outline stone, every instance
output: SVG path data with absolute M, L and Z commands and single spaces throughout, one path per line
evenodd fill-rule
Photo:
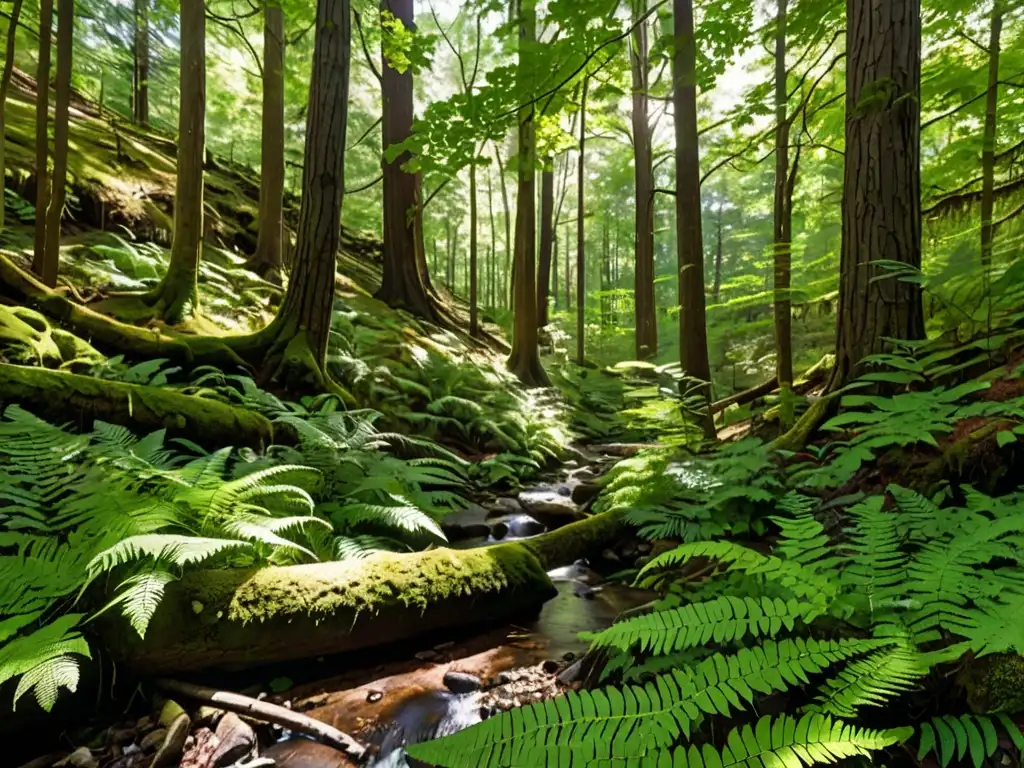
M 605 560 L 610 562 L 617 563 L 621 561 L 621 559 L 618 554 L 614 551 L 609 548 L 601 551 L 601 558 Z
M 557 675 L 557 681 L 564 685 L 569 685 L 581 681 L 584 675 L 583 660 L 582 658 L 568 666 Z
M 54 768 L 98 768 L 99 763 L 87 747 L 80 747 L 63 759 L 54 764 Z
M 330 747 L 308 739 L 293 739 L 275 744 L 264 751 L 262 756 L 274 760 L 276 768 L 355 768 L 356 764 L 343 753 Z
M 214 728 L 225 713 L 224 710 L 208 705 L 202 705 L 197 712 L 197 723 L 210 728 Z
M 450 542 L 457 542 L 475 538 L 488 536 L 490 532 L 490 527 L 487 522 L 489 513 L 487 509 L 477 504 L 470 504 L 467 508 L 450 513 L 442 520 L 441 525 L 442 530 Z
M 536 536 L 545 531 L 544 525 L 528 515 L 520 514 L 499 520 L 491 527 L 491 534 L 497 541 L 510 537 L 518 539 Z
M 189 716 L 182 710 L 167 730 L 167 734 L 162 744 L 153 759 L 150 768 L 173 768 L 178 765 L 183 753 L 189 734 L 191 723 Z
M 215 768 L 221 768 L 236 762 L 250 754 L 256 746 L 256 736 L 252 728 L 234 713 L 228 712 L 220 721 L 215 732 L 219 743 L 211 758 L 211 765 Z
M 542 665 L 542 670 L 547 674 L 551 675 L 556 673 L 559 668 L 559 663 L 553 660 L 549 659 L 544 661 Z
M 521 492 L 518 497 L 519 502 L 529 515 L 538 521 L 549 529 L 555 529 L 579 520 L 584 517 L 568 495 L 564 495 L 556 488 L 539 488 L 534 490 Z
M 571 500 L 576 504 L 580 506 L 586 504 L 598 496 L 602 488 L 598 483 L 592 482 L 581 482 L 573 487 L 571 494 Z
M 181 715 L 185 714 L 185 710 L 174 700 L 168 699 L 163 705 L 159 714 L 158 721 L 161 726 L 169 729 L 173 723 L 175 723 Z
M 366 702 L 373 704 L 379 702 L 383 697 L 383 692 L 376 690 L 372 690 L 367 693 Z
M 468 673 L 451 670 L 445 673 L 443 683 L 447 689 L 456 694 L 467 694 L 480 690 L 483 686 L 482 680 L 476 676 Z
M 166 738 L 168 731 L 164 728 L 157 728 L 146 735 L 139 743 L 140 746 L 144 752 L 152 752 L 156 751 Z
M 434 661 L 439 658 L 439 654 L 433 650 L 424 650 L 414 654 L 414 658 L 421 661 Z
M 203 727 L 196 730 L 190 739 L 191 743 L 187 748 L 178 768 L 209 768 L 212 757 L 218 746 L 218 741 L 216 736 L 209 728 Z

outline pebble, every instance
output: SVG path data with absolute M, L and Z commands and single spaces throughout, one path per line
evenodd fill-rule
M 458 694 L 468 694 L 480 690 L 483 686 L 482 680 L 477 676 L 467 673 L 455 671 L 449 671 L 444 674 L 443 683 L 451 692 Z
M 191 723 L 189 716 L 182 709 L 180 713 L 167 730 L 167 735 L 152 761 L 149 768 L 173 768 L 178 765 L 188 739 Z
M 218 768 L 232 764 L 250 754 L 256 745 L 256 737 L 253 729 L 235 714 L 229 712 L 220 720 L 215 733 L 219 743 L 211 759 L 211 765 Z
M 366 698 L 366 702 L 371 704 L 379 702 L 383 697 L 383 692 L 376 690 L 370 690 L 367 694 Z
M 87 747 L 80 747 L 65 758 L 55 764 L 55 768 L 98 768 L 99 763 Z

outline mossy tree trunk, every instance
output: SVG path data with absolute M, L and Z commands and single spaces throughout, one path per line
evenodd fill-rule
M 54 167 L 52 177 L 52 187 L 46 217 L 46 234 L 43 267 L 41 274 L 42 281 L 46 286 L 55 287 L 58 275 L 62 217 L 66 194 L 66 185 L 69 131 L 69 114 L 73 45 L 74 0 L 58 0 L 58 12 L 56 94 L 54 122 Z
M 874 264 L 882 260 L 901 263 L 913 271 L 921 267 L 920 151 L 920 69 L 921 29 L 920 4 L 915 0 L 886 0 L 882 15 L 875 0 L 851 0 L 847 5 L 847 38 L 845 156 L 836 363 L 829 389 L 835 391 L 856 375 L 863 358 L 888 349 L 888 339 L 919 339 L 925 335 L 920 285 L 893 278 L 892 273 Z
M 632 125 L 635 173 L 635 259 L 634 282 L 635 310 L 635 355 L 638 360 L 648 360 L 657 354 L 657 328 L 654 283 L 654 205 L 653 134 L 649 114 L 649 82 L 650 74 L 648 24 L 641 20 L 647 12 L 647 0 L 633 0 L 632 11 L 635 28 L 632 36 L 630 54 L 633 93 L 632 100 Z
M 722 277 L 723 257 L 723 225 L 722 218 L 724 200 L 720 198 L 718 204 L 716 215 L 716 244 L 713 285 L 712 290 L 712 299 L 715 303 L 719 303 Z
M 264 52 L 262 94 L 261 182 L 259 208 L 259 229 L 256 250 L 248 266 L 263 276 L 279 279 L 283 263 L 283 236 L 284 232 L 283 199 L 285 176 L 285 99 L 284 64 L 285 32 L 284 13 L 280 4 L 267 3 L 264 10 Z
M 512 349 L 507 366 L 526 386 L 549 386 L 550 382 L 541 364 L 538 341 L 536 275 L 536 105 L 532 105 L 520 110 L 518 134 L 518 191 L 513 276 L 514 297 L 513 308 L 514 313 Z M 536 0 L 519 0 L 521 49 L 518 54 L 518 77 L 524 80 L 530 71 L 528 59 L 532 52 L 531 47 L 536 40 Z
M 676 221 L 678 272 L 678 294 L 681 307 L 679 318 L 680 355 L 683 371 L 691 377 L 705 383 L 699 390 L 703 403 L 700 424 L 705 437 L 711 439 L 715 437 L 715 425 L 710 412 L 711 396 L 711 376 L 708 351 L 705 302 L 697 116 L 696 79 L 696 44 L 692 0 L 674 0 L 674 28 L 676 44 L 673 59 L 674 83 L 676 183 Z
M 0 230 L 5 226 L 4 210 L 6 157 L 5 159 L 6 133 L 5 108 L 15 60 L 17 32 L 24 0 L 15 0 L 10 15 L 6 41 L 4 65 L 2 75 L 0 75 Z
M 37 64 L 36 123 L 36 190 L 34 246 L 32 267 L 34 272 L 42 278 L 44 270 L 46 234 L 46 213 L 49 196 L 49 176 L 48 172 L 49 142 L 48 126 L 49 122 L 49 90 L 53 5 L 53 0 L 40 0 L 39 9 L 39 50 Z
M 539 329 L 548 326 L 548 302 L 550 290 L 553 253 L 554 177 L 554 158 L 548 157 L 545 161 L 541 179 L 540 236 L 537 287 L 537 308 Z
M 143 298 L 153 309 L 155 315 L 170 324 L 178 324 L 198 312 L 198 277 L 202 246 L 203 224 L 203 196 L 205 144 L 206 69 L 205 58 L 205 13 L 204 0 L 180 0 L 180 41 L 181 51 L 179 121 L 177 151 L 177 174 L 174 209 L 174 231 L 168 272 L 158 286 Z
M 318 0 L 303 168 L 303 187 L 296 238 L 295 262 L 282 305 L 274 321 L 263 331 L 252 337 L 255 346 L 268 345 L 263 372 L 289 387 L 312 384 L 322 389 L 332 389 L 326 362 L 333 310 L 337 253 L 340 245 L 341 206 L 344 187 L 344 153 L 347 129 L 351 34 L 350 7 L 348 0 Z
M 583 79 L 579 114 L 580 122 L 578 163 L 577 174 L 577 203 L 576 306 L 576 363 L 582 366 L 585 362 L 585 193 L 586 108 L 589 78 L 585 75 Z M 567 301 L 569 290 L 568 248 L 566 276 Z
M 432 296 L 424 245 L 422 203 L 422 181 L 420 173 L 408 173 L 401 168 L 411 157 L 406 151 L 395 157 L 383 159 L 383 278 L 376 297 L 392 306 L 405 309 L 423 318 L 436 322 L 443 320 Z M 414 116 L 414 85 L 411 67 L 401 72 L 392 67 L 386 56 L 382 56 L 382 149 L 386 154 L 390 147 L 401 144 L 411 135 Z M 381 10 L 390 12 L 409 30 L 415 29 L 413 0 L 381 0 Z
M 1003 9 L 1001 0 L 995 0 L 991 15 L 989 44 L 988 49 L 989 62 L 986 107 L 982 156 L 983 177 L 982 182 L 981 213 L 981 263 L 986 268 L 991 264 L 994 234 L 994 220 L 995 154 L 997 135 L 997 119 L 1000 55 L 1000 41 L 1003 19 Z
M 144 128 L 148 128 L 150 123 L 149 114 L 149 63 L 150 59 L 149 28 L 149 6 L 150 0 L 134 0 L 134 43 L 133 50 L 134 68 L 133 72 L 132 95 L 133 118 L 135 123 Z

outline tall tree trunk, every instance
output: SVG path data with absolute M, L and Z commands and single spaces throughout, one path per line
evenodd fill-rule
M 994 0 L 990 28 L 988 85 L 982 159 L 983 175 L 981 206 L 981 259 L 983 266 L 987 267 L 991 264 L 994 234 L 994 179 L 997 130 L 998 87 L 1000 55 L 1000 40 L 1003 17 L 1003 10 L 1001 0 Z
M 697 116 L 696 81 L 696 47 L 692 0 L 674 0 L 674 29 L 676 44 L 673 60 L 674 78 L 676 189 L 676 215 L 678 274 L 678 295 L 681 308 L 679 320 L 680 355 L 683 370 L 687 375 L 706 383 L 697 389 L 704 403 L 699 419 L 705 438 L 715 438 L 715 426 L 710 412 L 711 396 L 711 376 L 708 351 L 705 302 Z
M 584 75 L 579 113 L 580 119 L 579 148 L 577 178 L 577 246 L 576 269 L 576 299 L 577 321 L 576 325 L 577 337 L 576 362 L 580 365 L 585 364 L 585 216 L 585 156 L 586 134 L 586 107 L 589 79 Z
M 5 156 L 6 137 L 5 128 L 5 108 L 15 60 L 17 32 L 22 8 L 23 0 L 14 0 L 9 22 L 6 42 L 4 66 L 0 82 L 0 230 L 5 226 L 4 210 L 6 161 Z
M 259 209 L 259 229 L 256 250 L 248 265 L 259 274 L 277 277 L 283 266 L 283 200 L 285 177 L 285 152 L 284 13 L 280 4 L 275 5 L 268 3 L 264 10 L 264 46 L 261 157 L 261 183 Z
M 66 194 L 66 186 L 69 128 L 69 112 L 73 47 L 74 0 L 58 0 L 56 96 L 54 120 L 54 166 L 51 192 L 46 215 L 46 234 L 43 267 L 40 276 L 43 283 L 51 288 L 56 286 L 59 264 L 61 222 Z
M 426 262 L 421 201 L 422 181 L 420 173 L 407 173 L 401 168 L 411 157 L 407 151 L 390 161 L 383 160 L 383 257 L 383 280 L 376 297 L 394 307 L 400 307 L 431 321 L 441 322 L 442 318 L 432 299 L 429 273 Z M 390 65 L 386 57 L 382 57 L 382 143 L 384 149 L 402 143 L 411 135 L 414 116 L 414 88 L 411 68 L 400 73 Z M 409 30 L 415 30 L 414 0 L 381 0 L 381 11 L 389 11 Z
M 531 105 L 520 110 L 518 134 L 518 184 L 513 279 L 514 294 L 513 309 L 514 314 L 512 348 L 507 367 L 527 386 L 549 386 L 550 382 L 540 360 L 538 341 L 538 321 L 536 284 L 536 167 L 536 107 Z M 520 29 L 517 77 L 522 85 L 531 71 L 529 60 L 532 45 L 536 42 L 536 0 L 519 0 Z
M 134 122 L 143 127 L 149 127 L 149 14 L 149 8 L 150 0 L 134 0 L 134 62 L 133 95 L 132 101 Z
M 846 141 L 836 365 L 829 388 L 834 391 L 856 374 L 863 357 L 888 349 L 887 339 L 918 339 L 925 336 L 920 286 L 891 277 L 890 272 L 872 264 L 880 260 L 900 261 L 915 270 L 921 267 L 920 162 L 920 71 L 921 25 L 919 0 L 850 0 L 847 6 Z
M 495 219 L 493 201 L 493 188 L 492 173 L 488 166 L 487 177 L 488 203 L 490 230 L 490 261 L 489 270 L 490 274 L 489 285 L 489 297 L 488 306 L 493 311 L 496 306 L 496 290 L 497 270 L 496 261 L 497 257 L 496 244 L 496 234 Z
M 553 246 L 554 184 L 553 158 L 548 158 L 543 169 L 541 183 L 540 239 L 538 268 L 537 295 L 538 326 L 543 329 L 548 323 L 548 299 L 550 288 Z
M 559 286 L 559 269 L 558 264 L 559 242 L 558 231 L 557 226 L 553 226 L 553 234 L 551 265 L 552 269 L 551 280 L 551 288 L 554 310 L 557 311 L 560 305 Z
M 495 142 L 495 152 L 498 166 L 500 187 L 504 213 L 505 247 L 502 281 L 502 302 L 504 307 L 510 307 L 512 266 L 511 260 L 512 252 L 511 221 L 511 213 L 506 178 L 506 166 L 499 147 Z
M 469 276 L 470 328 L 470 335 L 476 337 L 479 333 L 478 258 L 478 230 L 477 187 L 477 167 L 475 161 L 470 167 L 470 243 Z
M 723 250 L 722 202 L 720 199 L 716 216 L 716 247 L 714 271 L 714 278 L 712 294 L 714 303 L 719 303 L 722 274 Z
M 205 13 L 204 0 L 180 0 L 180 43 L 181 47 L 179 120 L 177 155 L 177 177 L 174 207 L 174 229 L 169 268 L 160 285 L 145 297 L 157 316 L 170 324 L 177 324 L 198 312 L 198 276 L 203 236 L 203 197 L 205 146 L 206 69 L 205 62 Z
M 570 241 L 568 222 L 565 228 L 564 240 L 565 244 L 564 270 L 565 290 L 565 305 L 567 310 L 572 310 L 572 298 L 571 281 L 572 277 L 570 259 L 570 254 L 571 250 L 569 245 Z
M 633 19 L 636 26 L 632 37 L 631 58 L 633 96 L 632 119 L 635 174 L 635 260 L 634 285 L 635 307 L 635 355 L 638 360 L 648 360 L 657 354 L 657 336 L 656 303 L 654 289 L 654 190 L 652 131 L 649 116 L 649 48 L 647 22 L 637 23 L 647 11 L 647 0 L 633 0 Z
M 341 212 L 345 173 L 344 152 L 346 143 L 351 41 L 351 12 L 349 0 L 319 0 L 317 5 L 313 62 L 309 93 L 303 169 L 303 187 L 296 238 L 294 266 L 283 303 L 274 321 L 260 336 L 273 340 L 267 362 L 276 379 L 291 382 L 312 383 L 322 389 L 330 382 L 326 362 L 334 299 L 337 254 L 340 244 Z
M 602 233 L 601 256 L 599 266 L 600 318 L 600 325 L 602 329 L 606 328 L 610 320 L 610 299 L 609 292 L 611 287 L 610 270 L 609 226 L 606 218 L 602 223 Z
M 36 117 L 36 193 L 33 271 L 41 277 L 44 271 L 46 231 L 46 213 L 49 197 L 49 175 L 48 171 L 49 143 L 48 125 L 49 121 L 49 90 L 53 11 L 53 0 L 40 0 L 39 9 L 39 50 L 37 72 Z
M 436 277 L 439 267 L 438 256 L 437 243 L 437 239 L 435 235 L 432 239 L 432 271 Z
M 793 364 L 791 322 L 791 242 L 792 200 L 789 191 L 789 144 L 790 124 L 788 114 L 788 93 L 786 55 L 787 0 L 778 0 L 776 25 L 775 56 L 775 106 L 776 114 L 773 249 L 774 260 L 773 281 L 774 320 L 777 354 L 776 368 L 778 385 L 783 392 L 784 401 L 793 381 Z M 783 426 L 789 426 L 788 409 L 783 408 Z

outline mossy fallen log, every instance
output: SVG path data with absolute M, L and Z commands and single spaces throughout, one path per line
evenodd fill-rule
M 193 572 L 169 587 L 143 641 L 131 632 L 122 619 L 108 618 L 101 626 L 110 652 L 141 674 L 170 674 L 211 668 L 234 669 L 363 649 L 412 638 L 433 631 L 514 619 L 535 610 L 557 593 L 545 571 L 599 551 L 622 533 L 624 524 L 619 513 L 604 513 L 525 541 L 503 543 L 472 550 L 437 549 L 407 554 L 382 553 L 369 559 L 296 566 Z
M 173 436 L 186 437 L 198 443 L 262 448 L 274 443 L 295 443 L 298 436 L 285 425 L 275 425 L 259 413 L 210 399 L 187 395 L 168 389 L 99 379 L 67 372 L 0 363 L 0 405 L 18 404 L 40 417 L 58 423 L 74 419 L 79 428 L 88 428 L 95 418 L 135 429 L 165 429 Z
M 211 668 L 233 669 L 357 650 L 406 639 L 433 631 L 484 622 L 507 620 L 538 607 L 556 593 L 539 560 L 525 547 L 503 545 L 475 550 L 438 549 L 406 554 L 383 553 L 366 559 L 298 566 L 193 572 L 169 587 L 142 641 L 119 619 L 108 619 L 102 628 L 109 651 L 140 674 L 167 674 Z

